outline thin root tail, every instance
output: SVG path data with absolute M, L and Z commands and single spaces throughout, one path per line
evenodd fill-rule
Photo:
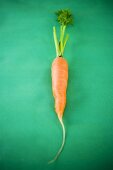
M 65 128 L 64 124 L 62 120 L 62 118 L 59 118 L 60 123 L 61 123 L 63 135 L 62 142 L 61 146 L 56 155 L 52 160 L 47 163 L 50 164 L 56 161 L 59 156 L 61 153 L 63 149 L 65 142 Z

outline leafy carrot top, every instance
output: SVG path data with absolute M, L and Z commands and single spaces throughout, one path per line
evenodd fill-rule
M 70 10 L 58 10 L 56 13 L 57 17 L 57 21 L 62 25 L 66 25 L 74 23 L 73 22 L 73 18 Z
M 56 31 L 55 25 L 53 28 L 53 33 L 55 45 L 56 51 L 56 55 L 59 56 L 63 56 L 65 46 L 66 46 L 67 41 L 69 37 L 69 36 L 67 33 L 66 36 L 64 36 L 65 32 L 65 30 L 67 26 L 68 25 L 73 23 L 73 17 L 70 10 L 64 9 L 66 10 L 59 10 L 56 12 L 57 18 L 57 20 L 60 24 L 60 39 L 58 42 Z

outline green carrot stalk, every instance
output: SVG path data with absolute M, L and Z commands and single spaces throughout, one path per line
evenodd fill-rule
M 55 25 L 53 28 L 53 33 L 55 45 L 56 51 L 56 56 L 64 57 L 63 56 L 65 47 L 67 42 L 69 38 L 69 37 L 68 33 L 65 37 L 65 32 L 66 28 L 68 25 L 73 23 L 73 17 L 70 10 L 64 9 L 66 10 L 59 10 L 56 12 L 57 18 L 58 23 L 59 21 L 60 27 L 60 39 L 58 42 L 56 31 Z

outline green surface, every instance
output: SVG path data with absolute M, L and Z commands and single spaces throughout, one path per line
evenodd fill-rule
M 113 83 L 113 2 L 109 0 L 53 0 L 40 1 L 32 0 L 0 0 L 0 170 L 64 170 L 94 170 L 108 170 L 113 169 Z M 65 57 L 69 64 L 69 80 L 67 96 L 67 105 L 64 116 L 64 122 L 66 127 L 67 135 L 65 148 L 56 163 L 47 166 L 47 162 L 53 158 L 61 145 L 62 135 L 61 127 L 54 111 L 54 102 L 51 89 L 51 64 L 55 56 L 55 50 L 52 32 L 53 25 L 59 28 L 54 15 L 54 11 L 61 8 L 67 8 L 71 9 L 74 15 L 75 23 L 73 27 L 69 27 L 66 31 L 70 34 L 70 38 L 67 44 L 65 52 Z

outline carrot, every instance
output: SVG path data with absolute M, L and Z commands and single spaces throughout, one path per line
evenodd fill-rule
M 53 62 L 52 67 L 52 85 L 53 95 L 55 99 L 55 110 L 57 114 L 59 119 L 61 120 L 63 115 L 66 103 L 66 91 L 67 87 L 68 75 L 68 65 L 65 59 L 61 57 L 57 57 Z
M 56 29 L 57 28 L 53 27 L 53 33 L 56 50 L 56 57 L 53 62 L 52 65 L 51 69 L 52 83 L 52 88 L 53 94 L 55 101 L 55 110 L 62 127 L 63 135 L 62 144 L 59 150 L 53 160 L 49 161 L 49 163 L 53 163 L 58 157 L 62 151 L 65 143 L 65 127 L 63 121 L 63 115 L 66 104 L 66 95 L 68 80 L 68 64 L 66 60 L 66 59 L 63 58 L 64 50 L 66 44 L 69 36 L 68 37 L 68 33 L 64 39 L 64 37 L 66 26 L 71 23 L 72 23 L 72 15 L 70 11 L 68 10 L 60 10 L 56 12 L 57 16 L 57 19 L 60 24 L 61 24 L 60 29 L 60 39 L 59 43 L 57 37 L 56 33 Z

